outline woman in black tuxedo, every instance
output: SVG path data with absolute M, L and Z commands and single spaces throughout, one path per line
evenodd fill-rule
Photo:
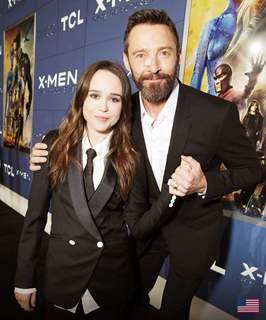
M 80 78 L 75 96 L 66 116 L 57 130 L 49 132 L 43 140 L 48 145 L 49 159 L 39 172 L 34 173 L 29 200 L 29 204 L 19 245 L 17 268 L 15 284 L 15 296 L 22 308 L 29 311 L 35 307 L 36 301 L 35 276 L 37 256 L 43 231 L 46 223 L 48 210 L 51 204 L 52 219 L 44 278 L 44 290 L 45 298 L 48 302 L 46 317 L 51 319 L 53 315 L 60 319 L 79 319 L 82 306 L 87 319 L 128 319 L 127 312 L 136 292 L 136 280 L 131 248 L 123 211 L 123 206 L 131 186 L 137 163 L 137 154 L 133 147 L 130 134 L 131 106 L 130 86 L 127 78 L 121 67 L 108 61 L 100 61 L 90 66 Z

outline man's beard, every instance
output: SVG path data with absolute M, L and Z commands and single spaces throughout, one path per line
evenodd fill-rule
M 141 75 L 139 79 L 135 79 L 134 74 L 132 74 L 134 82 L 141 93 L 142 97 L 146 100 L 151 103 L 159 103 L 167 100 L 171 93 L 174 87 L 176 80 L 176 74 L 171 75 L 160 72 L 156 74 Z M 150 83 L 145 83 L 145 80 L 163 80 L 158 82 Z

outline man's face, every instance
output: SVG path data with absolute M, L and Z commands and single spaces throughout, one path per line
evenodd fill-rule
M 124 56 L 124 61 L 127 68 L 131 72 L 136 85 L 141 92 L 143 98 L 152 103 L 157 103 L 165 101 L 169 96 L 174 86 L 179 58 L 177 51 L 175 39 L 168 26 L 164 25 L 159 25 L 141 24 L 134 27 L 129 34 L 128 43 L 129 43 L 127 56 L 125 53 Z
M 18 46 L 17 42 L 13 42 L 14 55 L 17 59 L 18 53 Z
M 25 70 L 23 66 L 22 65 L 20 71 L 21 72 L 21 76 L 24 80 L 25 76 Z
M 230 86 L 230 77 L 228 74 L 224 73 L 222 69 L 218 68 L 217 68 L 215 72 L 213 77 L 214 79 L 214 84 L 215 92 L 219 94 L 221 94 L 225 92 Z

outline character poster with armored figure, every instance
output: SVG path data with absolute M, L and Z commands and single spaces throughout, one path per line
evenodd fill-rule
M 224 0 L 218 1 L 204 0 L 200 1 L 191 0 L 187 12 L 187 35 L 183 45 L 183 53 L 185 60 L 183 75 L 184 83 L 211 94 L 236 103 L 239 111 L 239 116 L 247 135 L 263 164 L 265 167 L 266 143 L 266 42 L 266 0 Z M 263 183 L 248 190 L 240 190 L 224 197 L 224 207 L 236 213 L 259 219 L 266 220 L 266 187 Z
M 185 83 L 208 93 L 235 103 L 239 112 L 239 117 L 248 138 L 265 170 L 266 142 L 266 15 L 266 0 L 222 0 L 218 1 L 208 0 L 188 0 L 187 5 L 185 28 L 182 49 L 182 57 L 184 61 L 180 70 L 180 77 Z M 219 252 L 208 276 L 207 286 L 202 286 L 198 293 L 201 298 L 206 300 L 238 319 L 264 320 L 266 312 L 266 187 L 265 181 L 256 186 L 252 186 L 245 190 L 239 190 L 223 197 L 224 218 L 221 227 L 223 233 Z M 247 299 L 253 299 L 257 305 L 257 309 L 246 314 L 239 313 L 238 306 Z M 222 165 L 221 170 L 226 168 Z
M 35 16 L 33 15 L 14 26 L 4 32 L 4 45 L 3 100 L 3 142 L 5 147 L 13 148 L 25 152 L 29 152 L 30 148 L 32 133 L 33 91 L 34 62 L 35 50 Z

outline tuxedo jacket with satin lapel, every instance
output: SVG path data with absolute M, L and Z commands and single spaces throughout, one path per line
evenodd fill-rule
M 77 304 L 87 287 L 99 306 L 121 306 L 130 300 L 134 290 L 135 283 L 127 232 L 123 211 L 123 202 L 118 192 L 116 174 L 111 164 L 107 163 L 103 178 L 87 205 L 83 184 L 82 167 L 71 163 L 66 179 L 57 186 L 55 190 L 50 189 L 47 177 L 47 164 L 39 171 L 34 173 L 29 200 L 29 204 L 19 245 L 18 262 L 15 286 L 21 288 L 30 288 L 35 286 L 35 274 L 36 260 L 41 237 L 46 221 L 49 204 L 51 199 L 52 222 L 45 268 L 44 285 L 46 299 L 50 302 L 65 308 L 70 308 Z M 52 131 L 46 135 L 44 142 L 50 147 L 58 132 Z M 81 142 L 77 149 L 77 159 L 81 160 Z M 104 247 L 100 246 L 102 241 Z
M 223 195 L 259 182 L 262 174 L 260 165 L 256 154 L 247 138 L 240 122 L 236 105 L 216 97 L 204 93 L 180 83 L 179 93 L 165 170 L 161 195 L 149 162 L 142 129 L 139 98 L 138 92 L 133 97 L 134 114 L 133 123 L 133 134 L 135 142 L 144 159 L 132 191 L 132 196 L 127 205 L 127 220 L 133 235 L 138 238 L 144 238 L 151 235 L 155 231 L 154 238 L 158 237 L 158 232 L 163 225 L 163 236 L 166 241 L 168 249 L 171 255 L 172 262 L 178 265 L 179 270 L 189 273 L 193 270 L 194 274 L 198 272 L 200 275 L 213 262 L 220 236 L 222 213 L 222 204 L 221 199 Z M 167 182 L 171 175 L 179 164 L 181 155 L 191 156 L 199 162 L 207 180 L 207 192 L 204 200 L 196 194 L 177 199 L 172 207 L 170 206 Z M 227 171 L 220 171 L 221 162 L 226 165 Z M 143 214 L 144 209 L 148 210 Z

